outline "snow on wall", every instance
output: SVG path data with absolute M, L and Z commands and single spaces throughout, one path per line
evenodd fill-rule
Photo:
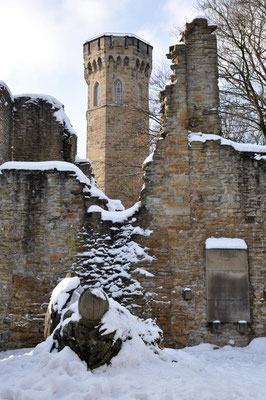
M 144 166 L 148 163 L 153 161 L 154 153 L 154 152 L 153 150 L 145 160 L 144 159 L 143 166 Z
M 114 223 L 119 222 L 123 222 L 127 220 L 134 215 L 134 213 L 138 211 L 140 207 L 141 203 L 137 202 L 131 207 L 125 210 L 121 211 L 107 211 L 98 206 L 94 205 L 90 206 L 87 211 L 88 213 L 97 212 L 101 213 L 101 219 L 104 221 L 110 221 Z
M 211 140 L 219 140 L 221 144 L 221 145 L 225 145 L 233 147 L 236 150 L 242 152 L 266 153 L 266 146 L 247 143 L 240 143 L 232 141 L 233 140 L 226 139 L 220 136 L 211 134 L 204 134 L 200 132 L 195 133 L 193 132 L 194 133 L 189 133 L 188 137 L 189 143 L 193 142 L 193 141 L 206 143 L 204 142 Z M 260 158 L 255 158 L 258 159 L 262 159 Z
M 110 213 L 119 210 L 123 210 L 124 208 L 120 201 L 121 200 L 113 200 L 108 198 L 101 190 L 96 187 L 95 181 L 93 177 L 90 179 L 75 165 L 71 163 L 62 161 L 54 161 L 32 162 L 14 161 L 10 161 L 0 165 L 0 174 L 5 170 L 43 170 L 69 171 L 74 173 L 77 180 L 81 183 L 86 185 L 83 191 L 90 196 L 106 200 L 106 205 L 108 209 Z M 108 213 L 108 211 L 104 212 Z
M 247 245 L 245 241 L 246 240 L 235 238 L 208 238 L 205 243 L 205 248 L 208 249 L 247 249 Z
M 0 86 L 4 87 L 8 92 L 10 96 L 10 97 L 13 101 L 13 96 L 9 88 L 5 82 L 1 80 L 0 81 Z
M 258 154 L 256 154 L 254 158 L 257 160 L 265 160 L 266 162 L 266 156 L 262 156 Z
M 19 95 L 14 95 L 14 101 L 15 99 L 24 98 L 28 98 L 30 99 L 26 100 L 25 104 L 36 103 L 40 100 L 42 100 L 52 105 L 53 114 L 58 122 L 63 126 L 72 134 L 77 135 L 71 123 L 64 110 L 64 105 L 52 96 L 43 94 L 21 94 Z
M 32 162 L 25 162 L 15 161 L 11 161 L 5 163 L 0 166 L 0 171 L 5 170 L 11 169 L 20 170 L 49 170 L 66 171 L 70 171 L 74 172 L 78 180 L 82 183 L 84 183 L 89 186 L 92 185 L 90 181 L 83 173 L 78 167 L 71 163 L 60 161 L 54 161 Z

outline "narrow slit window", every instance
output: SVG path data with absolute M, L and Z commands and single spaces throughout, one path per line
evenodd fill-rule
M 117 79 L 114 83 L 114 91 L 115 103 L 117 104 L 121 104 L 122 102 L 122 90 L 123 92 L 122 82 L 119 80 L 121 79 Z
M 100 106 L 100 86 L 98 82 L 96 82 L 94 86 L 94 100 L 93 104 L 95 107 Z
M 125 48 L 128 48 L 128 36 L 125 36 Z
M 142 87 L 139 83 L 137 86 L 137 101 L 138 105 L 141 105 L 142 99 Z

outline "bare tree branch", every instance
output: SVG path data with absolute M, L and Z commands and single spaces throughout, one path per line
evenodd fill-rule
M 251 140 L 257 143 L 262 143 L 266 141 L 266 124 L 265 120 L 266 112 L 265 88 L 266 82 L 266 17 L 265 13 L 266 5 L 265 0 L 198 0 L 199 7 L 217 26 L 220 86 L 221 117 L 223 129 L 225 136 L 244 141 Z

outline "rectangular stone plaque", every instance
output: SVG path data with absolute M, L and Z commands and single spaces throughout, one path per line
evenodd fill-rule
M 206 249 L 206 268 L 207 290 L 207 321 L 210 322 L 217 320 L 228 323 L 234 323 L 240 320 L 250 321 L 249 295 L 248 278 L 248 265 L 247 250 L 239 249 Z

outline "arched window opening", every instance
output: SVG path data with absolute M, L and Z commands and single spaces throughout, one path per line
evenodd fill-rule
M 108 59 L 108 66 L 114 68 L 115 62 L 115 61 L 112 55 L 110 55 Z
M 102 68 L 102 62 L 100 56 L 98 59 L 98 66 L 100 72 Z
M 124 60 L 124 66 L 129 66 L 129 57 L 126 56 Z
M 97 64 L 95 60 L 94 59 L 92 66 L 93 64 L 93 68 L 94 72 L 97 72 Z
M 114 83 L 114 93 L 115 103 L 117 104 L 121 104 L 122 102 L 122 89 L 123 91 L 122 85 L 122 81 L 121 83 L 120 79 L 117 79 Z
M 117 66 L 120 67 L 122 63 L 121 57 L 119 55 L 117 58 Z
M 97 81 L 94 85 L 94 89 L 93 104 L 95 107 L 100 106 L 100 86 L 98 82 Z
M 147 64 L 145 70 L 145 75 L 147 78 L 150 74 L 150 66 L 151 65 Z
M 140 72 L 143 72 L 144 71 L 145 65 L 144 61 L 142 61 L 140 67 Z

